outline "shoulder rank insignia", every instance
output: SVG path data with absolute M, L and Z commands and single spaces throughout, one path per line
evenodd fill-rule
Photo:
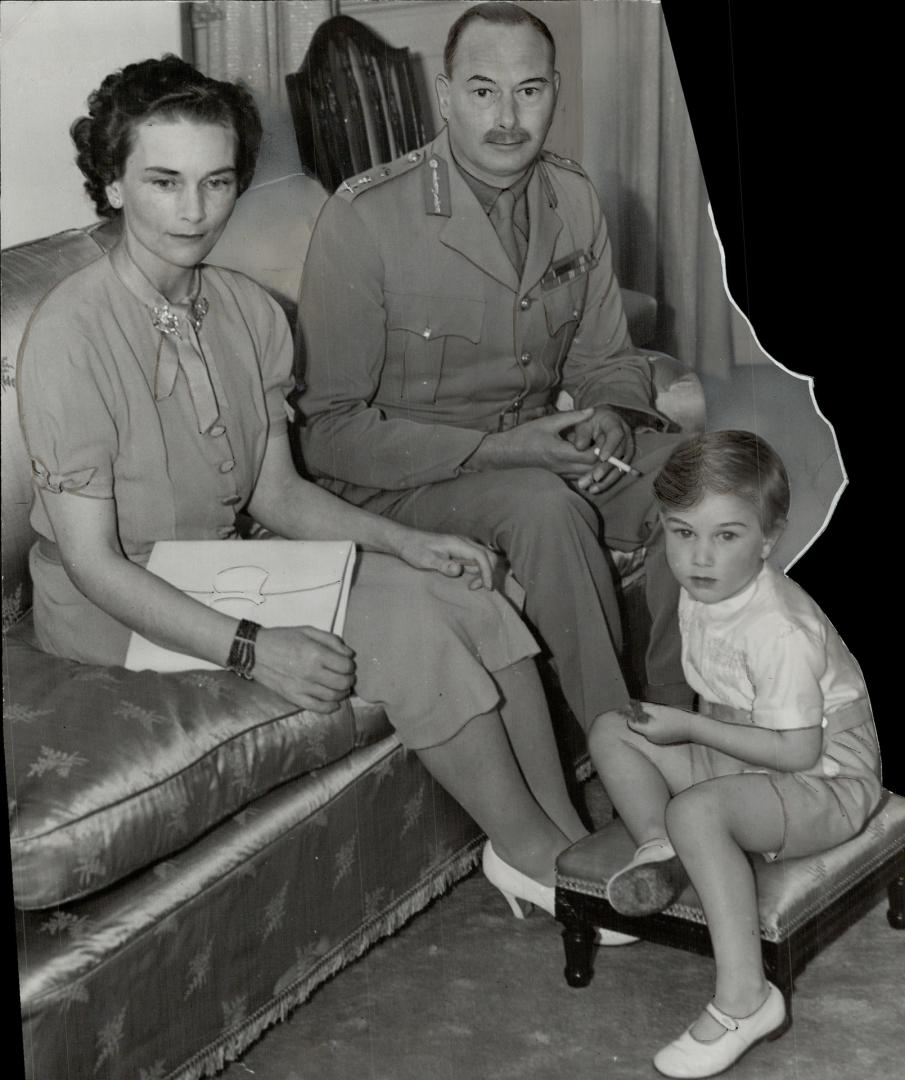
M 596 266 L 598 261 L 590 251 L 577 251 L 554 262 L 541 279 L 541 287 L 543 291 L 548 291 L 573 280 L 580 276 L 589 272 Z
M 422 171 L 425 212 L 431 215 L 451 217 L 451 203 L 449 181 L 449 168 L 447 162 L 436 154 L 430 154 Z
M 572 159 L 561 156 L 551 151 L 543 150 L 541 153 L 541 160 L 579 174 L 586 177 L 585 171 L 580 163 Z
M 346 179 L 340 184 L 335 193 L 351 201 L 365 191 L 373 188 L 394 177 L 402 175 L 416 166 L 424 159 L 425 151 L 420 149 L 411 152 L 390 162 L 373 166 L 368 170 Z

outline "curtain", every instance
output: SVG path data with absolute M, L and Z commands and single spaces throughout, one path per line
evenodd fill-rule
M 219 79 L 244 79 L 261 104 L 270 105 L 286 102 L 284 75 L 300 66 L 317 25 L 332 14 L 333 4 L 326 0 L 197 0 L 191 4 L 192 33 L 195 64 L 206 74 Z
M 708 197 L 691 126 L 660 6 L 645 0 L 599 0 L 582 6 L 584 117 L 584 164 L 597 184 L 613 236 L 617 271 L 623 285 L 657 296 L 660 304 L 656 344 L 665 351 L 679 357 L 702 374 L 726 378 L 734 364 L 766 360 L 749 333 L 744 319 L 733 309 L 724 292 L 720 252 L 709 213 Z

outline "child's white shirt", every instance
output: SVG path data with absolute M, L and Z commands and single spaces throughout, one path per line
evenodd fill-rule
M 766 564 L 754 580 L 740 593 L 711 605 L 695 600 L 682 588 L 679 606 L 683 669 L 689 685 L 703 698 L 750 712 L 754 724 L 773 729 L 790 729 L 821 725 L 826 712 L 868 695 L 860 669 L 824 613 L 798 585 Z

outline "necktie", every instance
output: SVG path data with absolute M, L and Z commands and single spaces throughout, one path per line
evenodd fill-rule
M 514 223 L 513 216 L 515 205 L 515 198 L 511 189 L 502 189 L 499 194 L 490 211 L 489 217 L 506 253 L 516 270 L 521 274 L 523 269 L 526 246 L 520 242 L 521 236 Z

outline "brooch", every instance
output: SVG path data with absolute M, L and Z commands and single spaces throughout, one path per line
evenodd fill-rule
M 162 305 L 155 305 L 152 310 L 152 322 L 155 328 L 167 335 L 173 335 L 181 340 L 180 321 L 180 315 L 170 309 L 169 303 L 166 302 Z M 209 303 L 205 297 L 200 297 L 189 305 L 187 317 L 196 332 L 200 331 L 203 321 L 209 309 Z
M 189 319 L 196 332 L 200 332 L 204 317 L 208 314 L 209 307 L 208 300 L 204 297 L 200 297 L 192 303 Z

